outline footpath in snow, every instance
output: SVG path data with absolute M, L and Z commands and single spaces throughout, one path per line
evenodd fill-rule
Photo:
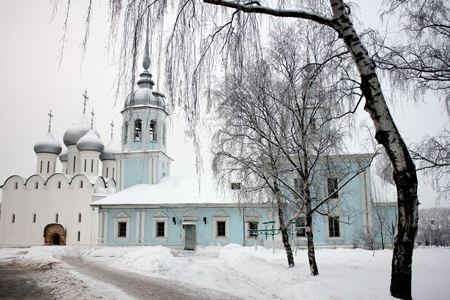
M 274 255 L 271 249 L 247 247 L 233 244 L 224 247 L 217 246 L 199 247 L 195 252 L 177 251 L 160 246 L 154 247 L 107 247 L 95 249 L 51 246 L 25 249 L 0 249 L 0 258 L 27 251 L 13 260 L 12 264 L 43 270 L 54 290 L 55 298 L 62 299 L 127 299 L 127 295 L 113 286 L 107 285 L 72 270 L 66 264 L 61 262 L 62 256 L 83 256 L 86 260 L 107 265 L 116 269 L 136 272 L 144 275 L 175 280 L 195 287 L 213 289 L 218 292 L 233 294 L 236 298 L 251 299 L 360 299 L 394 299 L 389 293 L 392 250 L 370 251 L 359 249 L 320 249 L 315 251 L 320 275 L 315 277 L 310 276 L 306 250 L 299 250 L 295 258 L 295 268 L 287 268 L 287 262 L 284 250 L 277 249 Z M 413 265 L 413 299 L 448 299 L 450 292 L 450 248 L 420 247 L 414 250 Z

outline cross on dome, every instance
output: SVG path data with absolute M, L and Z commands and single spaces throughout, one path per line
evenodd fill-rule
M 90 98 L 87 96 L 87 90 L 85 90 L 85 92 L 81 95 L 84 97 L 84 101 L 83 114 L 85 114 L 87 104 L 87 100 Z
M 111 127 L 111 140 L 113 137 L 113 129 L 114 127 L 113 120 L 110 125 Z
M 91 129 L 93 129 L 93 119 L 95 114 L 94 113 L 94 109 L 92 109 L 91 114 L 92 118 L 91 116 Z
M 49 123 L 48 132 L 50 132 L 51 128 L 51 120 L 53 116 L 52 114 L 52 110 L 51 109 L 49 115 L 48 113 L 49 119 Z

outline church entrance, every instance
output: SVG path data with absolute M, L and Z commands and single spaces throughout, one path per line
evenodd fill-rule
M 66 231 L 63 225 L 57 223 L 53 223 L 47 225 L 44 230 L 44 234 L 45 244 L 48 245 L 66 245 Z
M 196 244 L 196 226 L 194 225 L 182 225 L 185 226 L 185 250 L 195 250 Z

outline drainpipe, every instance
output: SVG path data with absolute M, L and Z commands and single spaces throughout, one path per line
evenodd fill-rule
M 245 208 L 243 208 L 243 214 L 242 218 L 243 222 L 243 246 L 245 246 L 245 239 L 246 235 L 245 228 Z

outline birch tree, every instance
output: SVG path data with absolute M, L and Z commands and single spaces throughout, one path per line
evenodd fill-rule
M 134 1 L 110 0 L 111 41 L 114 41 L 119 28 L 123 30 L 121 42 L 121 75 L 131 71 L 126 62 L 132 57 L 131 75 L 135 74 L 136 59 L 146 21 L 150 19 L 152 37 L 157 41 L 162 41 L 163 30 L 158 31 L 164 19 L 165 13 L 173 6 L 177 13 L 172 31 L 163 51 L 156 51 L 165 58 L 164 76 L 169 98 L 173 100 L 168 108 L 176 106 L 182 107 L 187 121 L 187 134 L 194 139 L 194 145 L 199 146 L 198 137 L 196 129 L 205 103 L 202 99 L 211 100 L 210 94 L 201 94 L 202 88 L 214 83 L 214 73 L 218 71 L 229 72 L 236 67 L 243 65 L 243 54 L 250 51 L 257 58 L 261 50 L 260 28 L 264 25 L 261 20 L 270 20 L 270 18 L 283 18 L 300 19 L 318 24 L 334 31 L 339 43 L 346 47 L 359 74 L 358 83 L 365 101 L 364 108 L 369 114 L 374 124 L 376 140 L 384 147 L 393 165 L 394 181 L 397 188 L 398 216 L 398 231 L 394 245 L 391 279 L 391 292 L 394 297 L 407 299 L 411 299 L 411 271 L 413 247 L 417 232 L 418 213 L 417 184 L 416 170 L 407 148 L 393 120 L 386 103 L 376 71 L 377 67 L 353 25 L 349 8 L 342 0 L 300 0 L 295 2 L 287 1 L 271 1 L 260 3 L 256 1 L 246 2 L 230 0 L 187 0 L 170 2 L 166 0 L 146 1 L 148 0 Z M 88 12 L 93 11 L 92 1 L 89 2 Z M 88 13 L 86 19 L 87 25 L 92 15 Z M 123 80 L 117 82 L 124 84 Z
M 347 81 L 342 82 L 341 71 L 348 71 L 345 58 L 346 50 L 329 43 L 334 38 L 329 30 L 310 24 L 310 26 L 293 26 L 272 34 L 267 55 L 255 62 L 249 57 L 242 70 L 228 76 L 221 90 L 216 92 L 218 107 L 217 112 L 219 127 L 213 139 L 213 169 L 217 178 L 228 187 L 231 182 L 238 182 L 241 188 L 238 192 L 239 201 L 271 203 L 276 208 L 289 266 L 295 266 L 287 230 L 291 222 L 303 215 L 310 230 L 306 232 L 310 270 L 313 276 L 319 274 L 315 256 L 313 236 L 313 217 L 318 215 L 327 217 L 337 210 L 345 210 L 344 187 L 370 164 L 372 157 L 341 155 L 345 150 L 343 139 L 348 129 L 345 105 L 349 98 L 341 96 L 355 88 L 354 83 Z M 307 32 L 303 37 L 299 32 Z

